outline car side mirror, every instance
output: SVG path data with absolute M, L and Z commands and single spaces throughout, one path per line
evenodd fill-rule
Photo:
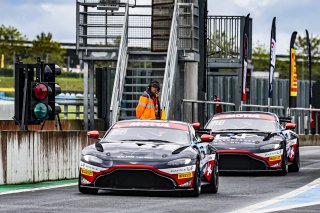
M 99 131 L 93 130 L 95 131 L 89 131 L 87 134 L 88 137 L 92 139 L 99 139 L 100 133 L 99 135 Z
M 296 128 L 296 124 L 294 123 L 286 123 L 285 128 L 285 129 L 290 130 L 291 129 L 295 129 Z
M 214 136 L 206 134 L 203 134 L 200 138 L 202 142 L 212 142 L 214 140 Z
M 197 123 L 192 123 L 193 128 L 196 129 L 200 129 L 201 125 L 199 122 L 195 122 Z

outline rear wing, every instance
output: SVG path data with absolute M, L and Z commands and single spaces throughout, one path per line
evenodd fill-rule
M 288 123 L 292 122 L 292 117 L 279 117 L 280 124 L 281 123 Z
M 212 131 L 211 129 L 197 129 L 196 131 L 195 129 L 196 135 L 200 136 L 204 134 L 206 134 L 211 135 Z

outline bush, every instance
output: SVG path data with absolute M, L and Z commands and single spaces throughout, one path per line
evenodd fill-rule
M 0 68 L 0 76 L 7 77 L 12 77 L 13 75 L 13 69 L 7 68 Z

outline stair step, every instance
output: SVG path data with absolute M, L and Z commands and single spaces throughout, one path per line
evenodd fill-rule
M 165 68 L 129 68 L 131 67 L 127 68 L 127 71 L 165 71 Z
M 119 120 L 130 120 L 137 119 L 137 117 L 133 116 L 120 116 Z
M 133 55 L 159 55 L 163 56 L 167 55 L 167 52 L 158 52 L 142 51 L 128 51 L 128 54 Z
M 123 95 L 142 95 L 142 92 L 123 92 Z
M 123 86 L 128 87 L 146 87 L 149 85 L 147 84 L 126 84 Z
M 166 60 L 159 60 L 151 59 L 147 60 L 143 59 L 130 59 L 129 58 L 128 63 L 166 63 Z
M 134 108 L 121 108 L 121 111 L 136 111 L 136 109 Z
M 161 79 L 159 78 L 163 79 L 165 77 L 161 76 L 126 76 L 127 79 Z
M 123 103 L 138 103 L 138 100 L 122 100 Z

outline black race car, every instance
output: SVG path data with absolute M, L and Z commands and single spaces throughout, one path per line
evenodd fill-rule
M 271 171 L 275 171 L 282 175 L 286 175 L 288 171 L 298 172 L 300 167 L 299 146 L 299 138 L 297 134 L 290 130 L 297 126 L 285 119 L 285 127 L 283 128 L 284 123 L 273 113 L 261 112 L 229 112 L 218 114 L 212 117 L 205 126 L 205 130 L 210 131 L 215 138 L 211 145 L 218 149 L 219 157 L 219 172 L 248 172 Z
M 210 143 L 214 137 L 210 135 L 202 135 L 201 139 L 196 136 L 195 131 L 192 125 L 187 123 L 172 121 L 131 120 L 129 121 L 121 121 L 112 126 L 103 138 L 99 139 L 99 132 L 95 131 L 88 132 L 89 137 L 98 139 L 97 143 L 82 149 L 79 176 L 79 192 L 87 194 L 96 194 L 99 189 L 110 190 L 164 191 L 185 191 L 188 195 L 197 196 L 201 193 L 201 187 L 210 192 L 216 193 L 218 190 L 219 179 L 218 170 L 218 156 L 215 149 Z

